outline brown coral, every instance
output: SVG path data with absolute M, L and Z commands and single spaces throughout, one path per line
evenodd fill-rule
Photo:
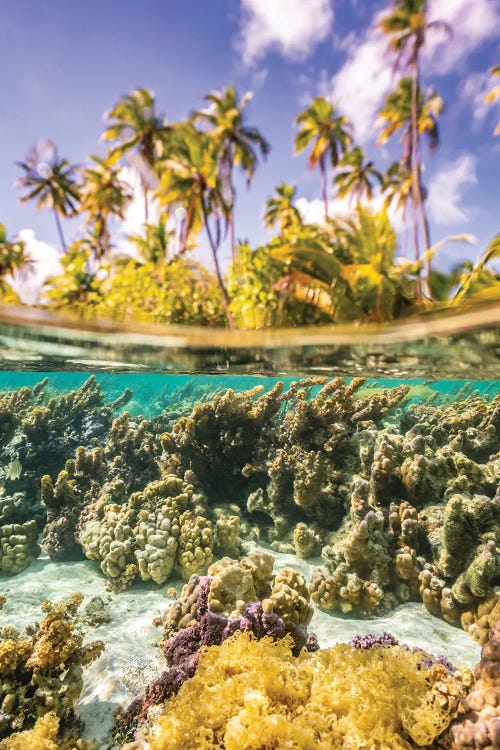
M 474 689 L 463 701 L 463 707 L 464 715 L 459 717 L 452 725 L 449 732 L 451 750 L 500 750 L 500 620 L 491 632 L 489 641 L 483 646 L 481 653 L 481 659 L 476 668 L 475 674 L 476 682 Z

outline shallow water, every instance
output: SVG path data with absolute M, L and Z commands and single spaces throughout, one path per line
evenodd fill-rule
M 263 335 L 258 345 L 245 334 L 220 338 L 220 332 L 129 330 L 104 326 L 85 329 L 50 319 L 27 321 L 6 313 L 0 323 L 0 536 L 0 596 L 6 596 L 0 624 L 21 629 L 41 619 L 40 604 L 83 593 L 81 611 L 98 596 L 108 621 L 78 624 L 87 641 L 103 640 L 105 653 L 84 670 L 84 685 L 75 709 L 86 725 L 84 737 L 97 740 L 99 748 L 120 747 L 111 737 L 113 710 L 123 707 L 166 667 L 158 642 L 163 633 L 151 621 L 164 613 L 191 573 L 204 573 L 209 563 L 228 555 L 236 560 L 256 548 L 275 555 L 274 574 L 291 567 L 311 585 L 314 611 L 309 627 L 323 648 L 365 633 L 390 631 L 402 642 L 472 669 L 480 654 L 477 607 L 499 597 L 500 565 L 495 547 L 499 540 L 500 418 L 500 340 L 497 311 L 454 326 L 423 322 L 412 330 L 309 332 Z M 151 531 L 135 531 L 134 543 L 121 563 L 102 540 L 106 534 L 123 543 L 122 533 L 108 527 L 107 505 L 130 509 L 130 498 L 172 472 L 195 487 L 187 512 L 201 517 L 209 538 L 189 527 L 194 547 L 204 554 L 203 563 L 183 563 L 178 540 L 170 573 L 166 560 L 166 541 L 159 539 L 161 499 L 140 499 Z M 431 602 L 419 576 L 425 568 L 434 576 L 429 592 L 439 584 L 457 592 L 452 612 L 442 604 L 441 593 Z M 239 539 L 224 547 L 218 524 L 232 516 L 239 519 Z M 478 585 L 471 583 L 471 566 L 482 553 L 494 559 Z M 347 577 L 328 601 L 318 593 L 347 564 Z M 450 536 L 451 501 L 460 505 L 457 527 L 458 541 Z M 37 532 L 30 542 L 9 542 L 11 535 L 28 537 L 27 526 L 34 518 Z M 303 400 L 295 382 L 320 375 L 323 382 L 303 383 Z M 364 523 L 369 542 L 351 542 Z M 401 573 L 400 554 L 406 554 L 410 571 Z M 310 536 L 299 544 L 298 526 Z M 126 564 L 135 564 L 135 573 L 127 578 Z M 148 555 L 159 549 L 157 567 Z M 91 453 L 102 463 L 89 464 Z M 275 388 L 282 382 L 284 398 Z

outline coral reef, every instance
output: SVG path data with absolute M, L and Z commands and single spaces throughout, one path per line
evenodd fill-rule
M 0 571 L 10 575 L 15 574 L 28 567 L 30 563 L 38 557 L 40 550 L 38 543 L 39 530 L 36 521 L 32 516 L 24 493 L 15 493 L 11 496 L 0 495 Z
M 62 513 L 59 508 L 72 508 L 73 515 L 77 515 L 63 486 L 58 487 L 54 500 L 48 490 L 46 476 L 41 486 L 40 478 L 48 473 L 56 475 L 64 466 L 74 453 L 95 446 L 105 438 L 111 427 L 113 415 L 127 404 L 133 393 L 127 389 L 114 402 L 104 403 L 104 393 L 93 375 L 79 389 L 62 394 L 54 394 L 48 386 L 48 377 L 33 387 L 5 393 L 0 396 L 0 479 L 5 487 L 7 498 L 11 495 L 17 498 L 24 492 L 24 502 L 16 502 L 17 516 L 22 510 L 23 520 L 16 520 L 17 524 L 30 520 L 36 522 L 37 532 L 28 532 L 37 538 L 48 519 L 50 528 L 47 532 L 47 549 L 57 557 L 74 555 L 76 549 L 74 541 L 61 544 L 60 536 L 64 538 L 72 535 L 64 529 L 69 525 L 63 518 L 61 530 L 55 525 Z M 26 533 L 22 530 L 0 532 L 4 540 L 13 533 L 18 536 Z M 26 566 L 20 563 L 11 567 L 11 572 L 17 572 Z M 34 548 L 31 544 L 31 550 L 25 559 L 32 561 Z M 48 503 L 46 507 L 40 504 L 41 494 Z
M 96 378 L 90 377 L 79 389 L 57 396 L 46 383 L 0 395 L 0 414 L 6 417 L 0 432 L 0 462 L 4 467 L 6 491 L 0 498 L 0 567 L 17 573 L 37 555 L 35 528 L 43 531 L 42 545 L 53 559 L 77 559 L 84 555 L 99 562 L 113 589 L 122 590 L 139 578 L 161 584 L 176 571 L 186 579 L 206 572 L 213 556 L 237 559 L 256 540 L 304 559 L 322 554 L 326 566 L 314 572 L 310 592 L 315 603 L 326 609 L 372 616 L 404 602 L 421 598 L 428 610 L 484 640 L 497 610 L 491 606 L 487 623 L 482 612 L 500 584 L 500 458 L 500 397 L 479 397 L 471 387 L 441 400 L 431 390 L 429 403 L 414 403 L 415 394 L 406 384 L 390 388 L 369 388 L 362 379 L 310 377 L 285 386 L 279 382 L 264 393 L 262 385 L 243 392 L 218 389 L 219 381 L 198 383 L 194 379 L 176 390 L 154 395 L 164 412 L 155 417 L 116 413 L 132 402 L 129 389 L 107 404 Z M 219 613 L 228 616 L 253 599 L 248 573 L 232 568 L 213 575 L 232 578 L 236 599 Z M 282 615 L 286 618 L 286 607 L 309 610 L 299 598 L 292 604 L 282 583 Z M 173 481 L 182 483 L 176 490 L 164 490 Z M 429 395 L 423 386 L 419 397 Z
M 490 635 L 489 639 L 483 647 L 481 653 L 481 659 L 475 670 L 475 685 L 472 691 L 463 700 L 461 715 L 452 723 L 448 733 L 450 750 L 499 750 L 500 746 L 500 621 L 497 621 Z
M 193 491 L 193 487 L 174 475 L 167 475 L 161 479 L 148 483 L 142 492 L 134 492 L 129 497 L 123 480 L 116 481 L 113 490 L 103 494 L 95 504 L 95 514 L 91 512 L 79 530 L 79 540 L 87 557 L 99 561 L 102 571 L 108 578 L 110 587 L 118 591 L 125 589 L 136 577 L 162 584 L 167 580 L 176 566 L 185 578 L 205 570 L 212 558 L 213 541 L 211 523 L 197 512 L 200 508 L 200 499 Z
M 272 576 L 273 558 L 265 553 L 254 552 L 239 563 L 227 557 L 211 566 L 208 576 L 193 576 L 184 588 L 180 599 L 172 604 L 166 616 L 157 620 L 155 624 L 164 626 L 166 635 L 161 645 L 169 668 L 148 686 L 142 696 L 134 700 L 125 713 L 119 718 L 118 724 L 129 736 L 139 723 L 146 721 L 150 708 L 163 703 L 178 691 L 184 682 L 195 674 L 202 647 L 219 645 L 237 632 L 249 632 L 256 638 L 271 637 L 274 641 L 289 636 L 293 655 L 298 655 L 304 647 L 308 651 L 317 650 L 318 646 L 315 636 L 306 632 L 312 611 L 308 604 L 308 591 L 303 577 L 287 568 L 276 576 L 272 590 L 269 581 Z M 269 597 L 261 601 L 257 598 L 268 593 Z
M 150 750 L 174 750 L 189 747 L 258 750 L 264 747 L 287 747 L 307 750 L 373 747 L 409 748 L 430 745 L 447 727 L 456 714 L 459 703 L 471 681 L 471 673 L 461 672 L 453 675 L 442 665 L 425 666 L 421 655 L 396 646 L 373 647 L 365 650 L 346 645 L 294 656 L 290 640 L 257 639 L 250 633 L 244 632 L 201 652 L 195 674 L 166 703 L 162 714 L 152 728 L 148 738 Z
M 0 741 L 0 750 L 98 750 L 96 744 L 92 741 L 85 741 L 77 737 L 71 732 L 64 732 L 63 736 L 60 736 L 59 729 L 59 719 L 55 713 L 50 712 L 37 719 L 33 729 L 13 733 L 8 739 Z
M 28 628 L 24 635 L 9 627 L 0 629 L 0 739 L 16 731 L 30 727 L 37 718 L 53 711 L 67 729 L 74 719 L 73 708 L 83 686 L 83 668 L 96 659 L 102 652 L 104 645 L 98 641 L 83 645 L 83 638 L 76 628 L 76 612 L 83 599 L 82 594 L 75 594 L 65 603 L 52 604 L 48 601 L 41 604 L 45 617 L 39 625 Z

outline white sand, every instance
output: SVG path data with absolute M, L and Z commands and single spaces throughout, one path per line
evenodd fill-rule
M 98 627 L 87 627 L 86 640 L 103 640 L 106 646 L 103 656 L 85 670 L 84 690 L 77 705 L 77 712 L 86 725 L 85 737 L 96 739 L 100 750 L 109 750 L 113 747 L 106 739 L 113 722 L 113 713 L 117 706 L 124 706 L 166 667 L 163 657 L 156 645 L 162 633 L 151 624 L 154 617 L 164 612 L 171 599 L 165 592 L 173 585 L 179 592 L 183 583 L 170 581 L 161 588 L 145 584 L 138 584 L 122 594 L 110 594 L 105 587 L 105 579 L 96 563 L 90 561 L 53 563 L 44 553 L 29 569 L 11 578 L 0 576 L 0 593 L 8 599 L 0 615 L 0 624 L 14 626 L 21 629 L 29 623 L 41 620 L 40 603 L 45 600 L 57 601 L 79 591 L 86 597 L 82 609 L 90 598 L 99 596 L 108 603 L 111 621 Z M 403 642 L 420 647 L 436 655 L 444 654 L 457 666 L 464 665 L 472 668 L 479 659 L 480 647 L 463 632 L 431 616 L 421 604 L 411 603 L 402 606 L 386 617 L 369 620 L 348 619 L 332 616 L 320 611 L 315 612 L 310 629 L 316 633 L 321 646 L 325 647 L 349 640 L 358 633 L 389 631 Z M 310 561 L 300 561 L 295 556 L 274 553 L 276 560 L 275 570 L 291 565 L 302 572 L 308 579 L 313 565 Z

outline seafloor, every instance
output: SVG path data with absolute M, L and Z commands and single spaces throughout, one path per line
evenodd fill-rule
M 312 377 L 301 379 L 211 378 L 51 375 L 5 373 L 0 382 L 0 687 L 0 749 L 82 750 L 116 748 L 137 738 L 130 748 L 181 748 L 402 748 L 497 748 L 500 741 L 498 647 L 489 637 L 500 619 L 500 398 L 498 382 L 402 381 Z M 356 698 L 342 709 L 339 694 L 347 694 L 342 670 L 353 658 L 351 669 L 372 679 L 383 662 L 391 727 L 382 715 L 376 686 L 363 695 L 358 713 L 381 718 L 357 723 Z M 278 645 L 269 657 L 284 685 L 282 693 L 261 683 L 267 636 Z M 309 682 L 312 674 L 324 675 L 333 706 L 323 705 Z M 228 705 L 224 716 L 203 714 L 206 688 L 213 704 Z M 301 699 L 287 693 L 289 667 L 304 691 Z M 245 722 L 254 725 L 261 716 L 263 737 L 244 732 Z M 251 699 L 243 682 L 257 670 Z M 213 684 L 199 685 L 204 675 L 224 675 Z M 476 688 L 470 671 L 482 657 Z M 233 692 L 223 694 L 227 677 L 234 680 Z M 198 701 L 199 712 L 189 716 L 186 707 Z M 347 652 L 329 648 L 350 641 Z

